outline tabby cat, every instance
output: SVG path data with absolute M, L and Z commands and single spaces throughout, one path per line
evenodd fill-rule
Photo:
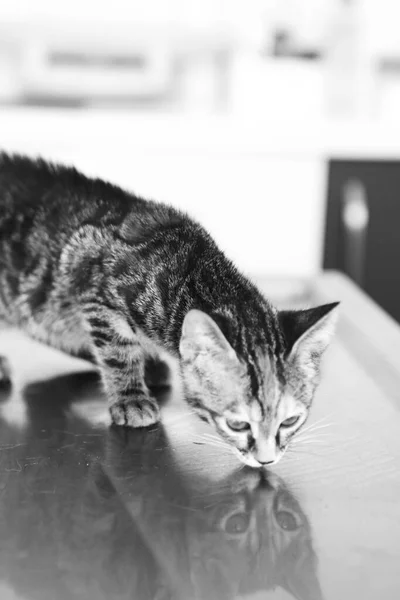
M 276 462 L 283 454 L 290 439 L 306 420 L 319 377 L 320 359 L 332 335 L 337 303 L 297 312 L 275 310 L 255 286 L 236 269 L 200 224 L 170 206 L 145 200 L 101 180 L 88 178 L 73 169 L 23 157 L 0 154 L 0 313 L 10 324 L 20 327 L 33 337 L 72 354 L 90 357 L 98 366 L 109 402 L 113 423 L 133 427 L 145 427 L 159 421 L 159 408 L 151 390 L 152 384 L 168 384 L 171 368 L 149 369 L 149 365 L 166 365 L 172 357 L 178 365 L 187 400 L 203 419 L 208 420 L 244 462 L 255 467 Z M 9 376 L 3 361 L 3 379 Z

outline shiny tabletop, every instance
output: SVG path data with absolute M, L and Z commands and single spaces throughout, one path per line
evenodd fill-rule
M 0 353 L 8 356 L 16 376 L 13 387 L 0 389 L 0 600 L 120 600 L 232 600 L 297 599 L 301 600 L 398 599 L 400 594 L 400 327 L 343 277 L 332 272 L 309 284 L 261 281 L 262 289 L 281 306 L 309 305 L 332 300 L 343 300 L 337 336 L 324 360 L 323 377 L 309 421 L 298 442 L 272 470 L 254 470 L 242 465 L 180 399 L 167 390 L 161 393 L 162 423 L 148 430 L 131 430 L 110 426 L 106 403 L 96 375 L 89 365 L 42 346 L 11 330 L 0 330 Z

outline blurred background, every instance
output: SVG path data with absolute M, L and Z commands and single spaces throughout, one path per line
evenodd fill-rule
M 396 0 L 130 0 L 97 1 L 3 0 L 0 4 L 0 148 L 73 164 L 89 175 L 101 176 L 147 197 L 163 200 L 186 210 L 201 221 L 238 265 L 249 274 L 300 279 L 312 277 L 325 268 L 337 268 L 347 273 L 400 322 L 400 202 L 400 35 L 400 3 Z

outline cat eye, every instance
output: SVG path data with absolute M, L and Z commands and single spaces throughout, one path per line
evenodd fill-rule
M 299 421 L 300 417 L 298 416 L 294 416 L 285 420 L 281 423 L 281 427 L 290 427 L 297 423 Z
M 250 429 L 250 425 L 249 422 L 243 421 L 226 419 L 226 422 L 229 428 L 237 432 L 242 432 Z
M 289 531 L 296 531 L 304 524 L 300 514 L 294 509 L 292 500 L 290 496 L 286 491 L 279 490 L 274 500 L 273 512 L 278 525 L 282 530 Z
M 298 529 L 299 527 L 293 514 L 288 511 L 283 510 L 276 513 L 276 518 L 279 525 L 283 530 L 289 531 L 293 531 Z
M 246 532 L 249 526 L 250 519 L 247 514 L 243 513 L 238 513 L 229 517 L 229 518 L 225 524 L 225 531 L 230 534 L 240 534 Z

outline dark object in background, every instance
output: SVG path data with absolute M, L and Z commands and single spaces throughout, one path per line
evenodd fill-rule
M 323 269 L 336 269 L 344 272 L 354 280 L 377 302 L 400 323 L 400 271 L 398 265 L 398 259 L 400 255 L 400 205 L 398 198 L 400 187 L 400 164 L 396 161 L 349 161 L 331 160 L 329 167 L 329 175 L 324 257 Z
M 294 58 L 306 60 L 318 60 L 322 58 L 322 50 L 314 48 L 301 47 L 296 41 L 289 30 L 281 29 L 277 29 L 273 37 L 272 54 L 275 58 Z M 269 50 L 264 53 L 269 56 Z

